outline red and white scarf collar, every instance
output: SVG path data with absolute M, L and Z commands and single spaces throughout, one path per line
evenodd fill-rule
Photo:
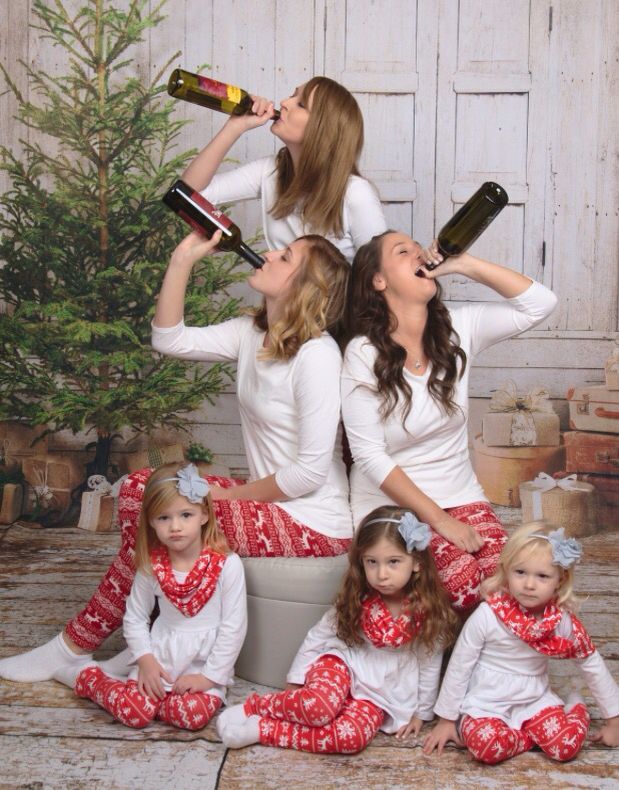
M 393 617 L 383 599 L 378 593 L 365 596 L 361 603 L 361 626 L 364 633 L 373 645 L 379 648 L 386 647 L 397 648 L 409 642 L 416 637 L 421 628 L 423 620 L 421 613 L 414 613 L 412 617 L 406 612 L 401 613 L 397 618 Z
M 572 638 L 559 637 L 555 632 L 563 616 L 563 612 L 553 600 L 546 605 L 541 619 L 537 619 L 519 604 L 511 595 L 504 593 L 496 593 L 487 600 L 489 606 L 500 621 L 515 635 L 539 653 L 557 658 L 586 658 L 594 652 L 595 648 L 584 627 L 577 617 L 570 613 L 572 625 Z
M 186 617 L 193 617 L 201 610 L 211 597 L 214 591 L 227 556 L 213 552 L 210 548 L 204 548 L 196 562 L 187 575 L 184 582 L 179 583 L 174 576 L 168 553 L 164 546 L 153 548 L 150 555 L 153 572 L 166 598 Z

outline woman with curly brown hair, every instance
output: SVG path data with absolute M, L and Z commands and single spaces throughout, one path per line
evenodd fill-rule
M 334 607 L 309 631 L 290 668 L 287 681 L 300 687 L 265 695 L 252 694 L 244 704 L 226 709 L 217 720 L 217 730 L 225 746 L 236 748 L 255 743 L 321 753 L 354 753 L 364 749 L 379 729 L 400 738 L 419 733 L 424 721 L 432 719 L 444 649 L 454 641 L 458 620 L 437 574 L 435 564 L 428 547 L 431 537 L 429 525 L 419 522 L 409 510 L 383 506 L 369 514 L 358 529 L 349 552 L 349 565 Z
M 346 311 L 347 337 L 342 383 L 343 418 L 354 461 L 351 476 L 351 504 L 356 525 L 376 506 L 391 504 L 409 508 L 433 529 L 431 546 L 441 578 L 456 609 L 468 610 L 479 601 L 479 583 L 494 571 L 506 535 L 475 476 L 468 454 L 468 385 L 472 358 L 492 344 L 531 328 L 548 316 L 556 306 L 556 297 L 544 286 L 517 272 L 466 254 L 442 261 L 435 242 L 427 253 L 406 234 L 388 230 L 359 249 L 353 264 Z M 455 273 L 487 286 L 504 298 L 500 302 L 472 303 L 451 310 L 442 301 L 439 277 Z M 439 264 L 432 270 L 424 265 L 430 261 Z

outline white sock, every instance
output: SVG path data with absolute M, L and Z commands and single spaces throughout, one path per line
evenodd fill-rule
M 251 715 L 241 724 L 232 724 L 224 725 L 219 733 L 224 745 L 229 748 L 241 748 L 253 744 L 258 743 L 260 739 L 259 730 L 260 717 L 257 715 Z
M 216 729 L 219 734 L 220 729 L 229 724 L 237 725 L 242 724 L 246 721 L 248 717 L 245 712 L 243 704 L 238 704 L 226 708 L 220 713 L 216 721 Z
M 130 669 L 133 663 L 130 649 L 128 648 L 109 659 L 103 661 L 97 662 L 102 671 L 107 675 L 115 679 L 124 680 L 128 677 Z
M 97 666 L 96 662 L 90 661 L 85 663 L 81 663 L 72 662 L 69 664 L 65 664 L 61 667 L 57 668 L 53 675 L 53 679 L 73 689 L 75 688 L 75 683 L 78 676 L 84 669 L 90 666 Z
M 61 633 L 48 642 L 30 651 L 0 660 L 0 677 L 17 682 L 35 682 L 53 679 L 55 671 L 68 664 L 74 664 L 83 667 L 87 663 L 92 661 L 92 654 L 75 654 L 67 645 Z

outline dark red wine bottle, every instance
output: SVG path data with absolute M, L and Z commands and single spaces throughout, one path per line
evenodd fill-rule
M 218 111 L 231 115 L 243 115 L 252 113 L 253 100 L 248 92 L 236 86 L 214 80 L 210 78 L 180 69 L 176 69 L 171 73 L 168 83 L 168 93 L 175 98 L 181 99 Z M 276 120 L 280 117 L 280 113 L 276 109 L 272 120 Z
M 241 232 L 237 225 L 228 217 L 182 180 L 177 180 L 163 197 L 163 202 L 193 228 L 210 239 L 217 230 L 222 230 L 222 236 L 217 246 L 219 250 L 235 252 L 257 269 L 261 268 L 264 263 L 264 259 L 243 242 Z
M 442 228 L 437 237 L 439 251 L 444 258 L 460 255 L 467 250 L 503 209 L 508 202 L 507 192 L 498 184 L 494 182 L 485 182 Z M 427 264 L 425 268 L 434 269 L 439 264 Z

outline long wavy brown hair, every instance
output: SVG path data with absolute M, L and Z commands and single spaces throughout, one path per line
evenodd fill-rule
M 398 325 L 396 316 L 392 313 L 382 292 L 374 289 L 374 276 L 380 271 L 383 245 L 386 236 L 396 231 L 389 230 L 374 237 L 357 251 L 353 262 L 345 311 L 344 326 L 345 343 L 357 336 L 367 336 L 378 352 L 374 366 L 378 394 L 382 396 L 381 415 L 384 421 L 394 410 L 401 395 L 404 402 L 403 423 L 407 418 L 412 405 L 412 391 L 404 375 L 407 351 L 392 338 Z M 467 362 L 467 355 L 460 346 L 460 340 L 453 328 L 449 312 L 442 301 L 442 291 L 440 283 L 436 282 L 436 293 L 427 306 L 428 314 L 422 340 L 424 353 L 431 363 L 431 370 L 427 385 L 431 397 L 450 415 L 454 414 L 458 407 L 454 399 L 456 382 L 464 373 Z
M 277 179 L 277 198 L 269 213 L 278 220 L 296 211 L 300 212 L 304 224 L 315 232 L 343 236 L 343 204 L 348 180 L 351 175 L 359 175 L 357 164 L 363 145 L 363 118 L 356 100 L 345 87 L 327 77 L 319 76 L 311 78 L 303 87 L 299 100 L 307 107 L 311 95 L 312 104 L 296 169 L 286 146 L 278 152 L 276 163 Z
M 399 519 L 410 510 L 393 506 L 382 506 L 372 511 L 363 521 L 357 531 L 349 550 L 349 566 L 335 602 L 337 630 L 337 636 L 350 646 L 364 643 L 361 630 L 362 599 L 373 591 L 366 579 L 363 564 L 363 555 L 384 537 L 399 550 L 407 553 L 406 543 L 398 531 L 398 524 L 383 519 Z M 446 592 L 440 581 L 434 560 L 428 549 L 412 553 L 420 565 L 419 571 L 413 573 L 404 589 L 404 609 L 410 612 L 421 611 L 424 615 L 418 639 L 429 649 L 435 649 L 440 644 L 443 648 L 451 645 L 456 639 L 459 621 L 451 606 Z
M 178 462 L 163 465 L 154 470 L 147 482 L 144 491 L 141 509 L 139 516 L 136 543 L 135 561 L 136 569 L 152 575 L 151 551 L 161 545 L 154 529 L 151 525 L 151 521 L 168 506 L 179 494 L 176 482 L 168 479 L 176 476 L 179 469 Z M 202 526 L 202 536 L 203 546 L 207 546 L 217 553 L 228 554 L 231 550 L 223 533 L 219 528 L 215 516 L 210 493 L 202 503 L 202 510 L 208 515 L 208 519 Z
M 301 237 L 306 243 L 302 261 L 291 285 L 284 309 L 274 325 L 268 326 L 266 305 L 249 311 L 254 317 L 254 323 L 260 330 L 269 332 L 269 346 L 263 350 L 263 358 L 286 361 L 294 357 L 302 345 L 310 339 L 319 337 L 325 330 L 339 336 L 350 272 L 350 266 L 341 252 L 324 237 L 312 234 Z

